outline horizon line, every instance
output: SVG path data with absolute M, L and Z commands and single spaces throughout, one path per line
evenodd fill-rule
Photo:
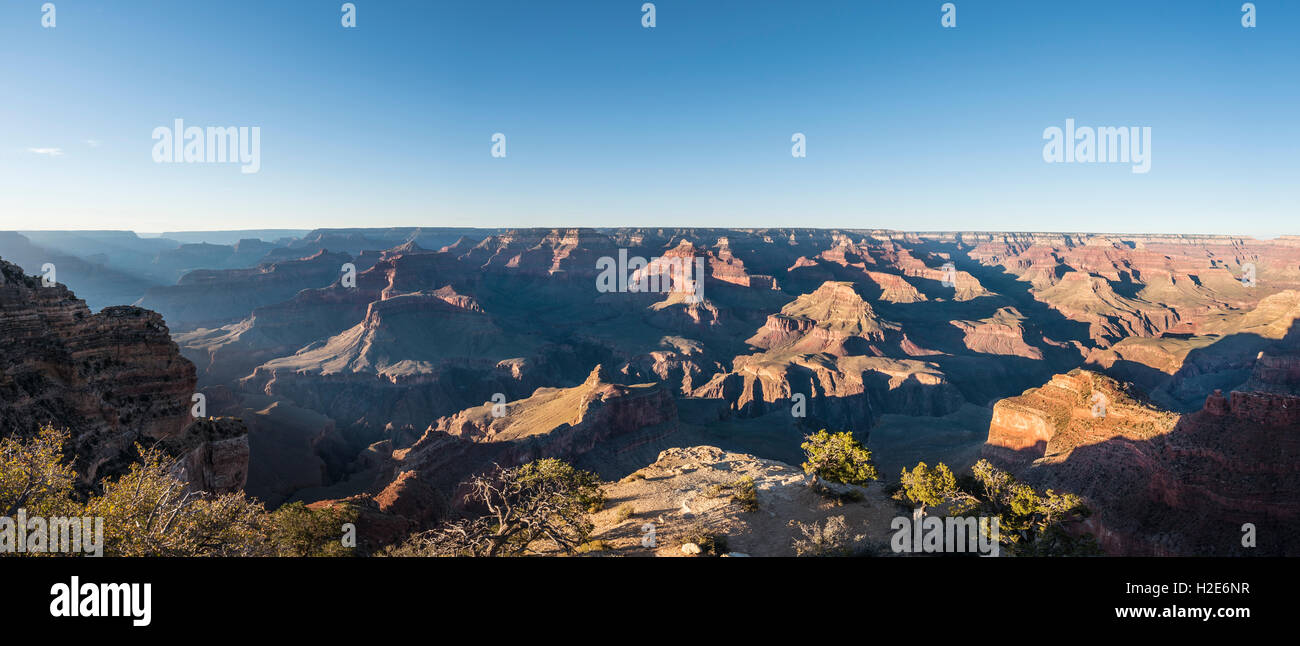
M 652 226 L 613 226 L 603 227 L 581 226 L 464 226 L 403 225 L 397 226 L 333 227 L 269 227 L 247 228 L 181 229 L 154 231 L 127 229 L 74 228 L 58 229 L 5 229 L 0 232 L 22 233 L 129 233 L 139 236 L 161 237 L 170 234 L 262 232 L 373 231 L 409 229 L 413 230 L 422 229 L 478 231 L 483 230 L 509 231 L 576 230 L 603 231 L 668 229 L 689 230 L 750 231 L 780 230 L 789 231 L 831 231 L 909 234 L 918 235 L 983 234 L 1107 236 L 1114 237 L 1135 236 L 1192 237 L 1196 238 L 1213 237 L 1248 238 L 1258 240 L 1274 240 L 1282 238 L 1300 238 L 1300 233 L 1282 233 L 1267 235 L 1236 233 L 1178 233 L 1162 231 L 1128 232 L 1071 230 L 957 229 L 918 230 L 872 227 L 755 226 L 751 227 L 687 226 L 658 225 Z

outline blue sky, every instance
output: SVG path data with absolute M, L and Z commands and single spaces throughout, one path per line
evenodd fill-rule
M 1039 1 L 957 0 L 957 29 L 940 26 L 940 0 L 783 1 L 664 0 L 656 3 L 656 28 L 641 27 L 641 1 L 541 2 L 356 0 L 358 28 L 340 26 L 340 0 L 181 2 L 142 0 L 55 0 L 57 27 L 41 28 L 41 0 L 4 0 L 0 16 L 0 229 L 118 228 L 137 231 L 370 226 L 803 226 L 924 230 L 1027 230 L 1275 234 L 1300 234 L 1300 1 L 1257 0 L 1257 28 L 1241 28 L 1241 1 Z M 1127 164 L 1049 164 L 1042 161 L 1043 130 L 1070 118 L 1082 125 L 1152 127 L 1152 171 L 1134 175 Z M 179 118 L 198 126 L 260 126 L 261 172 L 243 175 L 236 164 L 154 164 L 152 130 Z M 507 158 L 491 158 L 491 135 L 507 135 Z M 807 158 L 791 157 L 791 134 L 807 136 Z

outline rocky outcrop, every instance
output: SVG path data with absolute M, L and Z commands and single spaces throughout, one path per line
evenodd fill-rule
M 1180 417 L 1147 404 L 1121 384 L 1096 373 L 1078 371 L 1055 377 L 1048 385 L 996 404 L 984 455 L 1032 485 L 1080 494 L 1095 513 L 1085 524 L 1109 553 L 1135 555 L 1296 555 L 1290 536 L 1300 524 L 1300 491 L 1300 398 L 1280 394 L 1239 392 L 1210 394 L 1202 410 Z M 1260 538 L 1257 547 L 1243 547 L 1242 528 L 1247 522 L 1255 526 Z M 1096 415 L 1097 401 L 1104 402 L 1103 415 Z
M 602 366 L 597 366 L 582 385 L 564 389 L 542 388 L 527 398 L 502 404 L 490 403 L 439 419 L 415 446 L 400 456 L 403 466 L 420 465 L 433 456 L 427 455 L 426 444 L 442 444 L 438 434 L 481 445 L 491 446 L 495 462 L 502 464 L 520 464 L 534 459 L 558 457 L 590 463 L 597 472 L 614 473 L 623 467 L 618 456 L 639 447 L 664 440 L 677 431 L 677 411 L 674 398 L 668 389 L 658 384 L 624 385 L 610 383 L 611 374 Z
M 449 510 L 446 499 L 435 489 L 424 482 L 418 471 L 406 471 L 401 473 L 388 485 L 373 497 L 379 511 L 402 517 L 416 526 L 429 526 L 446 517 Z
M 473 298 L 444 287 L 437 290 L 395 293 L 369 303 L 361 321 L 338 335 L 305 346 L 292 355 L 269 360 L 239 382 L 242 389 L 292 401 L 335 419 L 342 426 L 384 427 L 388 425 L 426 427 L 437 418 L 498 393 L 513 397 L 564 377 L 568 366 L 576 361 L 571 348 L 543 344 L 537 337 L 506 332 Z
M 950 324 L 961 330 L 964 336 L 963 342 L 967 349 L 980 353 L 1022 357 L 1038 360 L 1044 358 L 1041 350 L 1028 344 L 1025 339 L 1026 332 L 1023 323 L 1023 317 L 1013 308 L 1000 308 L 993 317 L 976 321 L 951 321 Z
M 1067 374 L 1056 375 L 1044 386 L 1030 390 L 1019 396 L 1000 400 L 995 404 L 984 454 L 1002 464 L 1024 465 L 1043 457 L 1067 455 L 1075 446 L 1095 443 L 1118 437 L 1144 441 L 1170 430 L 1177 419 L 1176 415 L 1161 410 L 1141 400 L 1140 396 L 1122 383 L 1100 374 L 1085 370 L 1075 370 Z
M 1283 353 L 1262 351 L 1258 354 L 1250 379 L 1240 388 L 1245 391 L 1256 392 L 1267 392 L 1300 396 L 1300 353 L 1287 352 Z
M 619 380 L 625 382 L 639 382 L 659 381 L 679 389 L 680 394 L 688 395 L 722 369 L 718 362 L 708 357 L 702 344 L 678 337 L 666 337 L 660 341 L 660 349 L 630 357 L 617 371 L 627 377 Z
M 865 271 L 867 278 L 873 282 L 881 289 L 880 300 L 896 303 L 912 303 L 926 301 L 926 296 L 922 294 L 902 276 L 874 271 Z
M 164 445 L 174 455 L 179 457 L 174 471 L 178 478 L 189 483 L 193 489 L 219 494 L 241 491 L 247 483 L 250 453 L 248 431 L 239 419 L 227 417 L 197 419 L 190 424 L 181 435 L 164 441 Z
M 364 493 L 347 498 L 312 503 L 314 507 L 348 503 L 363 509 L 359 532 L 364 524 L 376 542 L 391 542 L 441 519 L 464 504 L 464 492 L 457 487 L 474 474 L 492 469 L 496 465 L 508 467 L 547 457 L 560 458 L 612 478 L 639 466 L 646 450 L 655 451 L 678 430 L 676 402 L 666 388 L 653 384 L 626 386 L 609 383 L 610 373 L 598 365 L 584 383 L 568 389 L 540 389 L 531 397 L 502 404 L 490 403 L 442 418 L 408 449 L 373 451 L 374 484 Z
M 764 355 L 736 357 L 731 371 L 716 375 L 693 393 L 694 397 L 725 400 L 735 414 L 745 417 L 756 417 L 778 410 L 793 410 L 796 395 L 802 395 L 806 414 L 844 430 L 866 431 L 885 412 L 912 415 L 941 416 L 957 410 L 965 400 L 934 364 L 919 361 L 860 356 L 838 357 L 823 355 L 798 355 L 782 360 L 772 360 Z
M 192 420 L 189 409 L 195 388 L 194 366 L 180 356 L 159 314 L 134 307 L 108 307 L 95 315 L 63 285 L 42 286 L 40 279 L 26 276 L 20 268 L 0 260 L 0 433 L 27 437 L 45 423 L 71 431 L 71 452 L 82 486 L 108 475 L 122 473 L 134 458 L 134 443 L 148 444 L 180 435 Z
M 875 553 L 889 542 L 891 519 L 900 513 L 878 484 L 867 487 L 842 486 L 852 492 L 839 504 L 830 504 L 800 469 L 785 463 L 727 451 L 711 446 L 695 446 L 663 450 L 653 462 L 638 469 L 634 475 L 605 485 L 606 500 L 617 501 L 593 517 L 595 525 L 593 539 L 600 540 L 608 555 L 679 557 L 695 553 L 681 546 L 703 532 L 726 539 L 726 554 L 746 556 L 796 556 L 795 541 L 803 537 L 798 525 L 824 524 L 830 516 L 843 516 L 848 536 L 845 547 L 849 554 Z M 753 483 L 754 499 L 751 508 L 734 497 L 742 480 Z M 645 541 L 647 523 L 654 524 L 655 543 Z
M 770 315 L 765 325 L 747 343 L 767 350 L 788 353 L 809 353 L 826 352 L 837 355 L 856 354 L 866 352 L 871 345 L 883 346 L 888 334 L 892 337 L 898 329 L 897 325 L 881 320 L 870 305 L 856 291 L 852 283 L 844 282 L 827 282 L 812 293 L 802 295 L 781 309 L 780 313 Z M 871 354 L 883 354 L 883 350 L 875 349 Z
M 1068 272 L 1054 285 L 1033 291 L 1035 298 L 1046 303 L 1068 318 L 1090 324 L 1090 338 L 1099 345 L 1108 346 L 1123 338 L 1157 336 L 1178 324 L 1180 320 L 1178 312 L 1161 304 L 1120 295 L 1105 278 L 1081 272 Z
M 691 392 L 694 397 L 725 400 L 735 413 L 745 417 L 759 416 L 781 408 L 789 410 L 801 396 L 807 413 L 838 428 L 866 431 L 883 412 L 917 415 L 943 415 L 956 410 L 964 399 L 933 362 L 887 357 L 932 354 L 909 341 L 898 324 L 881 319 L 850 282 L 830 280 L 811 293 L 800 296 L 769 317 L 766 322 L 746 343 L 766 350 L 762 353 L 734 357 L 730 371 L 714 374 L 709 381 Z

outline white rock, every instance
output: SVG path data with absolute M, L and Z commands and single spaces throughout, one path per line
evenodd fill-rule
M 681 546 L 682 552 L 689 555 L 696 555 L 700 554 L 702 550 L 698 544 L 694 543 L 686 543 Z

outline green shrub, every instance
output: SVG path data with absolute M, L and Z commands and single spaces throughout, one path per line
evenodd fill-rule
M 851 433 L 845 432 L 830 434 L 824 429 L 807 439 L 800 447 L 804 450 L 806 459 L 802 466 L 805 473 L 834 482 L 853 485 L 865 485 L 878 479 L 878 473 L 871 461 L 871 452 L 857 441 Z
M 687 527 L 677 538 L 677 545 L 681 546 L 691 542 L 701 547 L 701 555 L 720 555 L 728 552 L 727 536 L 712 531 L 700 521 L 696 521 Z
M 732 486 L 733 494 L 730 501 L 737 504 L 745 511 L 750 512 L 758 511 L 759 507 L 756 486 L 753 476 L 745 476 L 735 482 Z

